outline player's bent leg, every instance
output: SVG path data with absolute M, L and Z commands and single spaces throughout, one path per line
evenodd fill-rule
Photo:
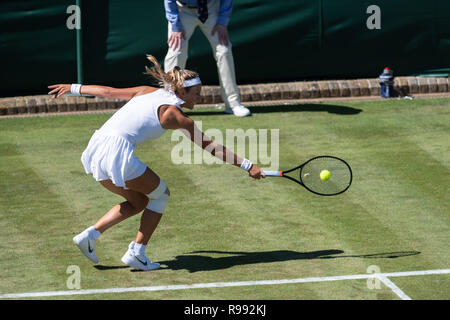
M 134 191 L 118 187 L 113 184 L 111 180 L 105 180 L 100 182 L 105 188 L 114 193 L 123 196 L 127 201 L 121 203 L 115 206 L 110 210 L 92 226 L 88 228 L 73 238 L 73 241 L 84 255 L 94 263 L 98 263 L 98 258 L 95 251 L 95 241 L 104 231 L 127 218 L 132 216 L 142 211 L 148 203 L 148 198 L 144 194 Z
M 135 241 L 133 241 L 129 244 L 127 252 L 123 256 L 121 260 L 123 263 L 133 268 L 145 271 L 154 270 L 160 268 L 160 264 L 152 262 L 146 255 L 145 252 L 149 240 L 160 221 L 163 213 L 154 212 L 146 208 L 142 214 L 141 219 L 140 227 Z
M 127 188 L 145 193 L 148 197 L 149 201 L 141 217 L 141 224 L 135 241 L 130 243 L 127 251 L 121 259 L 123 263 L 136 269 L 147 271 L 157 269 L 160 267 L 158 263 L 154 263 L 144 254 L 149 240 L 158 225 L 165 210 L 169 198 L 170 192 L 165 182 L 156 175 L 151 169 L 147 168 L 143 175 L 126 183 Z
M 142 214 L 141 219 L 140 227 L 135 241 L 133 241 L 129 244 L 127 252 L 124 255 L 121 260 L 125 264 L 136 269 L 146 271 L 159 269 L 161 264 L 153 262 L 149 259 L 145 253 L 147 246 L 149 240 L 160 221 L 163 213 L 154 212 L 146 208 Z
M 112 192 L 125 198 L 127 201 L 121 203 L 115 206 L 109 211 L 94 225 L 95 229 L 102 233 L 109 228 L 118 223 L 140 212 L 144 209 L 148 202 L 148 197 L 144 194 L 140 192 L 132 190 L 127 190 L 123 188 L 115 186 L 110 180 L 100 181 L 100 182 L 105 188 Z
M 142 214 L 140 228 L 137 235 L 136 239 L 136 243 L 147 245 L 148 242 L 159 223 L 165 210 L 170 194 L 169 190 L 166 186 L 164 194 L 156 199 L 150 199 L 149 203 Z
M 162 214 L 164 213 L 167 203 L 168 202 L 170 193 L 165 182 L 161 179 L 160 178 L 160 182 L 157 188 L 150 193 L 149 194 L 148 193 L 149 201 L 146 207 L 148 210 Z
M 148 203 L 147 203 L 145 208 L 150 211 L 162 214 L 166 207 L 167 203 L 169 199 L 170 192 L 167 186 L 163 180 L 159 178 L 159 176 L 149 168 L 147 167 L 144 173 L 140 177 L 127 181 L 126 185 L 129 189 L 146 195 L 149 199 Z
M 154 171 L 147 167 L 143 174 L 136 178 L 126 181 L 125 184 L 127 189 L 134 191 L 147 195 L 154 191 L 158 187 L 160 183 L 160 178 Z

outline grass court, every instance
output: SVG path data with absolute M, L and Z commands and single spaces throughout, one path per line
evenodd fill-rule
M 171 130 L 158 140 L 145 142 L 136 149 L 136 155 L 161 176 L 170 188 L 171 197 L 164 215 L 149 244 L 147 254 L 152 261 L 161 263 L 161 270 L 137 273 L 119 261 L 138 231 L 139 214 L 106 231 L 95 244 L 100 264 L 94 265 L 82 255 L 72 241 L 72 237 L 91 225 L 114 205 L 124 200 L 105 189 L 82 169 L 80 157 L 94 131 L 109 118 L 111 114 L 77 115 L 0 119 L 0 270 L 0 295 L 18 293 L 68 291 L 68 266 L 79 266 L 81 289 L 129 288 L 329 277 L 366 274 L 375 267 L 382 273 L 450 269 L 450 195 L 450 99 L 393 100 L 328 103 L 252 107 L 253 117 L 237 118 L 212 108 L 189 112 L 192 119 L 202 122 L 203 129 L 279 129 L 279 170 L 291 168 L 317 155 L 328 154 L 344 158 L 351 166 L 354 174 L 352 187 L 344 194 L 334 197 L 319 197 L 285 179 L 269 178 L 259 181 L 250 179 L 244 171 L 226 164 L 172 164 L 171 152 L 177 143 L 171 140 Z M 368 279 L 351 279 L 341 281 L 277 283 L 258 285 L 187 288 L 176 290 L 114 292 L 42 297 L 42 299 L 244 299 L 360 299 L 393 300 L 402 298 L 383 282 L 378 288 L 369 288 Z M 450 278 L 449 273 L 388 278 L 411 299 L 450 299 Z

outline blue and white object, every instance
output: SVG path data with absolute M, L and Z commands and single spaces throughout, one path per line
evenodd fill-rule
M 379 77 L 379 82 L 381 87 L 380 89 L 381 97 L 386 98 L 390 98 L 394 96 L 394 88 L 393 90 L 394 80 L 393 71 L 387 67 L 386 67 L 383 72 Z

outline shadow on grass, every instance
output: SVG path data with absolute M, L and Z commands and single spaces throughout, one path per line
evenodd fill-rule
M 120 269 L 131 268 L 128 266 L 124 266 L 126 265 L 120 266 L 109 266 L 99 265 L 95 265 L 94 268 L 96 268 L 98 270 L 102 271 L 107 270 L 111 270 Z
M 421 254 L 417 251 L 413 251 L 393 252 L 361 255 L 339 255 L 345 252 L 343 250 L 325 250 L 306 252 L 299 252 L 287 250 L 283 250 L 260 252 L 236 252 L 214 251 L 195 251 L 188 255 L 182 255 L 176 256 L 174 260 L 164 261 L 157 261 L 162 265 L 167 265 L 162 269 L 179 270 L 187 270 L 191 273 L 202 271 L 209 271 L 225 269 L 240 265 L 289 261 L 294 260 L 328 259 L 349 258 L 379 258 L 390 259 Z M 205 253 L 222 254 L 228 254 L 231 256 L 219 257 L 215 257 L 200 255 Z
M 329 249 L 331 250 L 325 250 L 306 252 L 299 252 L 287 250 L 282 250 L 259 252 L 239 252 L 217 251 L 197 251 L 184 255 L 175 256 L 175 259 L 166 261 L 155 261 L 163 265 L 160 269 L 181 270 L 186 270 L 192 273 L 202 271 L 211 271 L 225 269 L 240 265 L 279 262 L 297 260 L 328 259 L 351 258 L 378 259 L 392 259 L 396 258 L 417 255 L 421 253 L 418 251 L 406 251 L 356 255 L 340 255 L 345 252 L 341 250 Z M 94 265 L 95 269 L 103 271 L 130 268 L 127 266 L 114 266 Z M 226 254 L 231 256 L 219 257 L 212 257 L 201 254 Z M 130 270 L 133 272 L 141 272 L 138 270 Z
M 252 114 L 263 113 L 286 112 L 326 112 L 334 114 L 345 115 L 353 115 L 361 113 L 363 110 L 346 106 L 324 104 L 294 104 L 292 105 L 282 105 L 262 106 L 248 107 Z M 216 111 L 202 111 L 186 112 L 186 114 L 191 115 L 225 115 L 230 116 L 222 110 Z

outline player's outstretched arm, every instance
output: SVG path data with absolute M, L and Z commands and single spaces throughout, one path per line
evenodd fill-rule
M 240 157 L 222 145 L 216 143 L 208 136 L 203 133 L 196 125 L 194 121 L 177 108 L 174 106 L 168 106 L 160 118 L 161 125 L 166 129 L 181 129 L 188 138 L 202 148 L 223 161 L 235 166 L 240 167 L 244 160 L 244 159 Z M 257 166 L 253 164 L 251 168 L 248 171 L 250 176 L 256 179 L 259 179 L 265 176 L 262 170 Z
M 118 99 L 129 100 L 136 96 L 152 89 L 151 87 L 147 86 L 142 86 L 127 88 L 115 88 L 106 86 L 94 85 L 82 85 L 79 89 L 79 93 L 89 95 L 108 98 L 114 98 Z M 53 94 L 56 99 L 68 93 L 71 93 L 71 84 L 56 84 L 48 86 L 49 89 L 53 89 L 47 94 Z

